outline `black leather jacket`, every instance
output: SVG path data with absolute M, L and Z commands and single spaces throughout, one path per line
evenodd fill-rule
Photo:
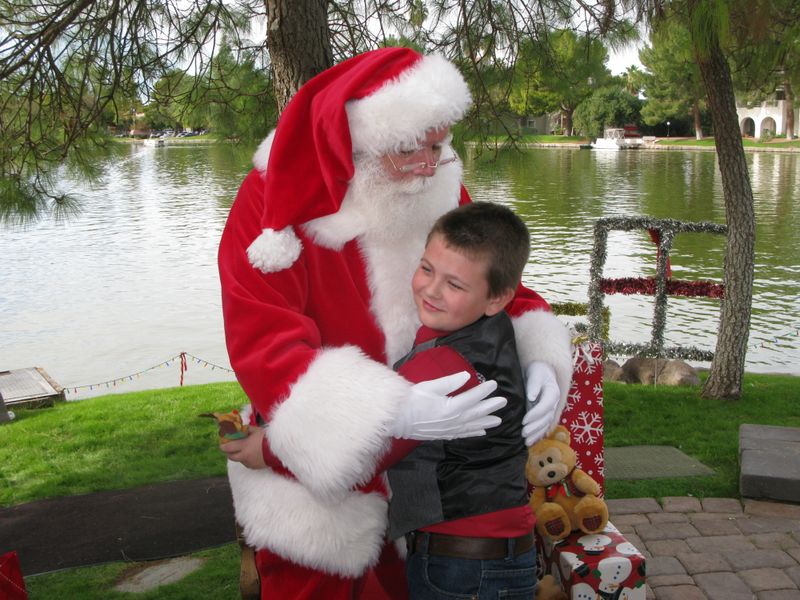
M 432 346 L 448 346 L 460 353 L 485 380 L 495 379 L 499 387 L 494 394 L 508 399 L 507 405 L 495 413 L 503 421 L 500 425 L 489 430 L 485 436 L 447 441 L 424 442 L 387 472 L 392 493 L 389 511 L 389 539 L 395 539 L 410 531 L 437 523 L 525 505 L 527 501 L 527 484 L 524 469 L 528 453 L 521 432 L 526 406 L 524 378 L 517 353 L 512 323 L 507 314 L 503 311 L 492 317 L 483 317 L 471 325 L 435 340 L 435 344 L 421 344 L 394 366 L 402 375 L 402 365 L 411 360 L 425 360 L 424 354 Z

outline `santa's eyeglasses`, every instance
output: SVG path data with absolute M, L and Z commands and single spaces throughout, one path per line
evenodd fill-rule
M 402 173 L 409 173 L 418 170 L 430 167 L 435 169 L 441 166 L 453 163 L 457 160 L 457 156 L 455 156 L 454 151 L 450 149 L 452 156 L 445 158 L 441 158 L 433 162 L 423 161 L 412 162 L 398 166 L 390 154 L 386 155 L 395 170 Z M 419 153 L 419 151 L 412 153 L 413 154 Z

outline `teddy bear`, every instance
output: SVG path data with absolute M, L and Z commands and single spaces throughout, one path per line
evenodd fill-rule
M 552 575 L 546 573 L 539 582 L 538 581 L 534 598 L 536 600 L 569 600 L 567 595 Z
M 526 475 L 533 488 L 530 504 L 536 516 L 536 529 L 541 536 L 556 541 L 566 538 L 573 530 L 579 529 L 587 534 L 598 533 L 604 529 L 608 521 L 608 511 L 606 503 L 599 497 L 601 487 L 594 479 L 581 469 L 576 468 L 577 455 L 570 445 L 571 438 L 568 430 L 560 424 L 547 436 L 530 447 L 526 467 Z

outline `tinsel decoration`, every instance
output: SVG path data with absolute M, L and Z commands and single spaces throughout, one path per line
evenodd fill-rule
M 588 303 L 568 302 L 554 302 L 549 304 L 554 315 L 575 316 L 580 316 L 588 314 L 589 307 Z M 610 309 L 607 307 L 603 307 L 602 312 L 603 325 L 602 330 L 603 339 L 607 339 L 609 334 L 610 322 Z M 586 324 L 582 323 L 574 323 L 575 329 L 581 332 L 585 332 L 587 328 Z
M 714 354 L 691 347 L 664 348 L 664 335 L 668 294 L 692 297 L 704 296 L 721 299 L 724 295 L 723 285 L 705 281 L 675 281 L 669 280 L 669 256 L 674 236 L 678 233 L 709 233 L 725 235 L 728 229 L 725 225 L 703 222 L 685 222 L 669 219 L 657 219 L 641 217 L 614 217 L 599 219 L 594 226 L 594 245 L 590 269 L 589 302 L 589 339 L 600 341 L 608 337 L 603 331 L 603 295 L 613 293 L 654 295 L 654 309 L 650 344 L 623 344 L 607 341 L 605 351 L 609 354 L 642 355 L 656 357 L 683 358 L 689 360 L 711 360 Z M 646 230 L 658 242 L 656 272 L 655 279 L 640 278 L 603 279 L 602 273 L 607 257 L 607 243 L 609 230 L 631 231 L 636 230 Z
M 691 346 L 670 347 L 657 349 L 648 344 L 606 342 L 604 345 L 604 353 L 609 356 L 639 356 L 655 358 L 663 358 L 672 359 L 676 358 L 701 362 L 709 362 L 713 359 L 714 353 L 710 351 L 704 350 Z
M 724 297 L 724 286 L 715 282 L 702 280 L 688 281 L 668 279 L 666 283 L 666 293 L 670 296 L 693 297 L 706 297 L 720 299 Z M 634 294 L 655 295 L 657 287 L 656 278 L 620 278 L 616 279 L 601 279 L 601 289 L 604 294 L 619 294 L 630 295 Z

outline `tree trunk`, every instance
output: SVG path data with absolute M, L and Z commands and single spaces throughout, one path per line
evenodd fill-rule
M 713 123 L 716 150 L 722 183 L 728 229 L 724 269 L 725 296 L 721 304 L 719 331 L 715 354 L 707 381 L 702 392 L 703 397 L 722 399 L 740 398 L 749 331 L 754 270 L 755 222 L 752 192 L 737 117 L 733 87 L 729 66 L 717 39 L 711 42 L 707 55 L 699 53 L 695 42 L 695 53 L 706 90 Z
M 784 83 L 785 98 L 784 102 L 786 115 L 785 113 L 784 127 L 787 141 L 794 139 L 794 131 L 795 123 L 794 119 L 795 115 L 794 108 L 794 99 L 790 83 L 787 79 Z
M 704 136 L 703 135 L 699 102 L 696 98 L 693 103 L 693 107 L 692 109 L 694 124 L 695 134 L 696 140 L 702 140 Z
M 573 136 L 573 115 L 574 109 L 566 108 L 562 107 L 563 125 L 563 135 L 568 136 Z
M 265 0 L 267 15 L 267 35 L 266 40 L 272 68 L 274 94 L 279 112 L 281 112 L 295 92 L 307 81 L 319 73 L 333 65 L 333 56 L 330 42 L 326 8 L 327 4 L 326 0 Z

